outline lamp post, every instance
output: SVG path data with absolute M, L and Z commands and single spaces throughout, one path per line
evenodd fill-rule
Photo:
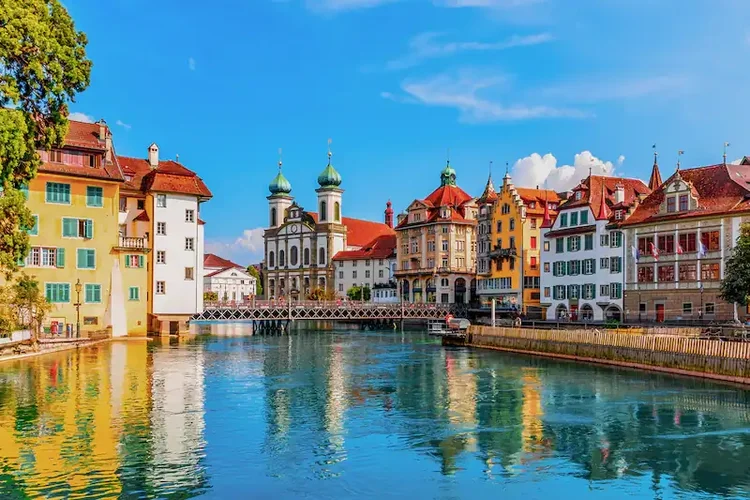
M 82 289 L 82 285 L 79 278 L 75 285 L 75 289 L 77 296 L 77 300 L 74 305 L 76 309 L 76 338 L 80 338 L 80 305 L 81 307 L 80 294 Z

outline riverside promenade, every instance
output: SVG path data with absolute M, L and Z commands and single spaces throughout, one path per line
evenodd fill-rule
M 640 335 L 613 333 L 603 330 L 550 330 L 484 326 L 472 325 L 464 338 L 444 338 L 444 344 L 485 348 L 565 359 L 605 364 L 707 378 L 750 385 L 750 342 L 695 339 L 673 335 Z

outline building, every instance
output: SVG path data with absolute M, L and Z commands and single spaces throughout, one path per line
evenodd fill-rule
M 219 301 L 238 301 L 243 302 L 252 299 L 256 294 L 256 278 L 247 272 L 246 268 L 227 260 L 213 254 L 205 254 L 203 264 L 203 272 L 204 292 L 214 292 Z
M 735 319 L 735 307 L 719 298 L 720 281 L 724 278 L 725 264 L 740 233 L 740 224 L 750 222 L 750 162 L 747 158 L 739 165 L 721 164 L 683 170 L 679 169 L 644 200 L 624 223 L 626 252 L 625 308 L 628 319 L 660 322 L 670 320 L 710 320 L 725 321 Z M 746 317 L 747 311 L 737 311 L 737 317 Z
M 119 231 L 128 252 L 141 251 L 149 254 L 149 258 L 138 264 L 147 266 L 148 276 L 139 293 L 140 300 L 146 300 L 149 331 L 164 334 L 186 333 L 190 316 L 203 311 L 203 266 L 204 224 L 200 217 L 200 205 L 212 197 L 211 192 L 196 174 L 175 160 L 160 160 L 158 146 L 154 143 L 149 146 L 146 158 L 138 158 L 121 156 L 117 158 L 125 179 L 119 201 Z
M 623 263 L 625 248 L 620 224 L 630 216 L 638 205 L 651 191 L 641 180 L 590 175 L 574 188 L 569 198 L 561 204 L 556 218 L 545 220 L 542 231 L 542 271 L 541 275 L 542 305 L 547 308 L 547 320 L 599 321 L 623 319 L 623 294 L 624 272 Z
M 395 234 L 380 235 L 360 249 L 338 252 L 333 258 L 335 273 L 334 280 L 338 295 L 343 297 L 352 287 L 359 286 L 371 289 L 371 296 L 370 300 L 380 302 L 397 302 L 396 283 L 393 275 L 396 259 L 396 238 Z
M 294 298 L 306 298 L 317 290 L 332 295 L 336 293 L 334 286 L 334 269 L 331 258 L 339 252 L 360 249 L 379 236 L 393 234 L 393 229 L 386 224 L 345 217 L 343 215 L 341 177 L 331 164 L 331 154 L 329 150 L 327 165 L 318 177 L 317 202 L 318 212 L 305 211 L 291 195 L 292 186 L 282 173 L 282 165 L 280 161 L 278 174 L 269 185 L 269 226 L 264 233 L 264 262 L 265 296 L 272 299 L 288 296 Z
M 397 269 L 395 275 L 398 280 L 403 300 L 410 302 L 469 303 L 475 291 L 476 261 L 476 244 L 475 233 L 477 224 L 478 208 L 477 201 L 456 185 L 456 171 L 448 163 L 440 175 L 440 186 L 424 199 L 416 199 L 410 204 L 405 213 L 398 216 L 397 235 Z
M 114 154 L 111 132 L 104 121 L 93 123 L 71 121 L 63 147 L 39 152 L 42 163 L 35 178 L 28 184 L 27 205 L 36 219 L 35 227 L 29 232 L 31 249 L 23 265 L 25 273 L 37 279 L 48 301 L 52 303 L 53 308 L 44 329 L 68 334 L 75 333 L 78 316 L 75 304 L 80 301 L 80 324 L 82 335 L 92 332 L 110 330 L 113 336 L 145 333 L 145 299 L 138 294 L 131 301 L 132 287 L 146 279 L 145 267 L 129 270 L 123 265 L 128 259 L 139 266 L 144 266 L 145 254 L 139 249 L 125 249 L 118 232 L 118 199 L 124 176 Z M 80 292 L 75 288 L 80 282 Z
M 554 217 L 561 197 L 553 190 L 546 190 L 514 187 L 510 174 L 506 172 L 500 192 L 495 194 L 490 179 L 480 200 L 495 199 L 490 203 L 480 204 L 480 216 L 485 209 L 484 232 L 489 228 L 489 235 L 483 235 L 478 243 L 483 256 L 478 268 L 479 277 L 477 291 L 483 306 L 487 306 L 494 299 L 499 309 L 518 311 L 531 319 L 542 319 L 543 313 L 540 303 L 541 229 L 544 221 Z

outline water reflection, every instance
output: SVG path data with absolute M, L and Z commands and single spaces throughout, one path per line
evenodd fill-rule
M 115 343 L 0 366 L 0 497 L 80 496 L 93 497 L 291 497 L 411 496 L 488 497 L 501 491 L 509 497 L 582 496 L 594 490 L 609 496 L 686 497 L 706 495 L 750 496 L 750 399 L 747 391 L 702 381 L 479 351 L 442 348 L 423 334 L 301 332 L 286 336 L 240 337 L 237 328 L 224 328 L 221 336 L 188 338 L 179 343 Z

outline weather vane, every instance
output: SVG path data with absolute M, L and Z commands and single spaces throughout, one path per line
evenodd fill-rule
M 724 165 L 726 165 L 727 155 L 727 149 L 731 144 L 728 142 L 724 142 L 723 155 L 723 161 Z
M 681 163 L 680 159 L 681 157 L 685 152 L 684 150 L 679 150 L 678 152 L 677 169 L 678 170 L 680 169 Z
M 330 137 L 328 140 L 328 153 L 329 165 L 331 160 L 332 154 L 331 148 L 332 140 Z

